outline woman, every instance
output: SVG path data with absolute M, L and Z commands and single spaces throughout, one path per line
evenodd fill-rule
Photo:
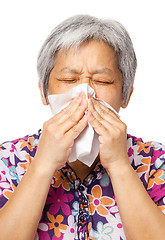
M 115 113 L 91 96 L 87 99 L 83 91 L 62 110 L 45 123 L 41 132 L 11 142 L 7 142 L 0 146 L 1 187 L 0 210 L 0 240 L 17 239 L 115 239 L 164 239 L 165 235 L 165 163 L 165 148 L 160 144 L 152 142 L 145 143 L 140 139 L 127 134 L 126 126 Z M 136 59 L 131 40 L 127 32 L 122 25 L 117 22 L 108 20 L 102 20 L 86 15 L 79 15 L 66 20 L 54 29 L 45 42 L 40 52 L 38 59 L 39 86 L 43 103 L 49 104 L 48 96 L 54 94 L 65 94 L 70 90 L 81 84 L 86 83 L 95 91 L 96 97 L 103 100 L 118 112 L 121 108 L 126 108 L 133 91 L 133 84 L 136 68 Z M 67 162 L 75 140 L 87 126 L 89 122 L 99 137 L 99 154 L 90 168 L 78 160 L 74 162 Z

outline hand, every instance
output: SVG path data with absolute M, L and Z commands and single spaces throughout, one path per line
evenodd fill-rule
M 96 100 L 92 98 L 91 97 L 88 101 L 88 107 L 87 118 L 89 122 L 99 136 L 100 146 L 100 160 L 103 166 L 110 171 L 114 167 L 121 167 L 122 163 L 127 163 L 128 165 L 129 161 L 127 151 L 127 128 L 125 124 L 117 117 L 115 113 L 113 113 L 110 109 L 106 107 Z
M 74 143 L 74 141 L 83 130 L 87 126 L 88 122 L 84 114 L 87 107 L 87 102 L 83 91 L 79 96 L 73 99 L 69 105 L 51 119 L 44 123 L 42 133 L 40 138 L 37 152 L 35 158 L 39 161 L 38 165 L 42 167 L 50 170 L 54 172 L 54 171 L 63 167 L 67 160 L 71 152 L 72 147 Z

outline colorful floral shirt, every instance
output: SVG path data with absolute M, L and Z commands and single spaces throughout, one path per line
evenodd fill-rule
M 108 240 L 112 239 L 117 240 L 122 240 L 126 239 L 124 232 L 111 181 L 106 171 L 99 162 L 82 183 L 68 164 L 56 172 L 52 180 L 40 223 L 39 223 L 35 239 L 36 240 L 64 239 L 62 240 L 78 239 L 99 240 L 103 239 Z M 129 161 L 141 180 L 146 190 L 155 203 L 165 214 L 165 147 L 157 142 L 150 142 L 144 143 L 141 139 L 128 135 L 127 141 Z M 0 146 L 0 207 L 1 209 L 8 200 L 24 175 L 27 169 L 33 160 L 36 152 L 40 134 L 29 135 L 11 142 L 6 142 Z

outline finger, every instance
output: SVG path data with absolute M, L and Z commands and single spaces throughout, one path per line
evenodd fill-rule
M 79 94 L 77 97 L 73 98 L 69 104 L 58 113 L 57 113 L 52 119 L 56 118 L 55 119 L 60 121 L 58 122 L 62 122 L 67 118 L 74 112 L 75 112 L 81 103 L 82 99 L 81 95 Z
M 62 128 L 64 133 L 65 133 L 75 126 L 76 125 L 77 125 L 80 120 L 81 122 L 81 120 L 85 114 L 86 107 L 80 106 L 79 107 L 71 116 L 70 114 L 69 119 L 68 117 L 67 121 L 64 122 L 59 125 L 60 128 L 61 126 L 61 130 Z
M 110 124 L 106 119 L 104 115 L 105 114 L 99 114 L 99 113 L 95 108 L 95 104 L 94 106 L 93 102 L 91 98 L 88 102 L 88 108 L 89 112 L 91 112 L 93 118 L 93 122 L 94 121 L 98 124 L 96 125 L 101 125 L 101 124 L 107 129 L 111 128 L 110 127 Z M 97 123 L 96 121 L 97 119 Z
M 107 128 L 105 127 L 105 123 L 103 126 L 103 122 L 102 122 L 96 118 L 90 110 L 88 110 L 86 114 L 86 116 L 88 120 L 88 121 L 94 129 L 98 135 L 102 136 L 103 135 L 107 133 Z
M 95 110 L 99 113 L 100 116 L 110 123 L 115 125 L 119 123 L 117 122 L 120 122 L 120 118 L 110 109 L 102 104 L 96 100 L 92 98 L 91 101 L 93 105 Z
M 93 103 L 97 108 L 98 106 L 98 110 L 100 106 L 100 109 L 102 109 L 106 112 L 111 114 L 111 116 L 112 116 L 116 119 L 121 119 L 118 117 L 120 116 L 116 114 L 118 114 L 114 109 L 114 111 L 110 108 L 109 108 L 100 102 L 96 99 L 92 98 Z
M 58 113 L 54 115 L 51 119 L 47 120 L 51 123 L 57 122 L 55 123 L 58 124 L 62 123 L 68 119 L 70 115 L 71 115 L 78 109 L 81 104 L 82 99 L 81 94 L 81 92 L 78 96 L 73 99 L 72 100 L 67 106 Z
M 88 124 L 88 121 L 86 116 L 84 114 L 84 117 L 74 126 L 67 132 L 66 131 L 65 136 L 70 138 L 71 137 L 72 139 L 76 139 L 85 128 Z
M 72 128 L 81 120 L 85 113 L 85 111 L 87 108 L 87 102 L 86 97 L 84 92 L 82 92 L 81 95 L 81 101 L 79 105 L 78 104 L 77 108 L 73 108 L 68 114 L 68 112 L 67 110 L 63 112 L 64 116 L 66 113 L 67 117 L 67 118 L 63 116 L 60 118 L 62 119 L 59 124 L 59 130 L 60 130 L 62 134 L 64 134 Z

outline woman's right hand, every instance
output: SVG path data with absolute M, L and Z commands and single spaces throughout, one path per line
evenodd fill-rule
M 87 125 L 88 124 L 87 119 L 83 117 L 87 106 L 87 101 L 85 97 L 85 93 L 81 93 L 77 98 L 73 99 L 68 106 L 48 121 L 44 123 L 43 130 L 39 140 L 38 148 L 34 159 L 18 185 L 12 196 L 1 210 L 0 213 L 0 240 L 19 239 L 34 239 L 41 216 L 43 211 L 54 172 L 64 166 L 71 152 L 72 145 L 74 144 L 74 141 Z M 26 205 L 26 211 L 24 210 Z
M 87 126 L 88 122 L 84 114 L 87 107 L 87 101 L 84 92 L 81 92 L 78 96 L 71 101 L 71 103 L 60 112 L 44 123 L 42 133 L 40 137 L 37 152 L 34 160 L 37 164 L 37 168 L 40 167 L 40 169 L 47 170 L 53 174 L 57 170 L 64 166 L 69 157 L 74 141 L 85 128 Z

